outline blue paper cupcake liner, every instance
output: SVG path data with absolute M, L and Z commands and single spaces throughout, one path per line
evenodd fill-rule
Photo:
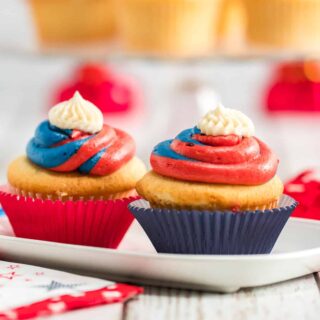
M 279 202 L 278 208 L 265 210 L 235 212 L 229 211 L 211 211 L 162 209 L 151 208 L 148 202 L 144 200 L 138 200 L 129 204 L 129 208 L 144 230 L 158 253 L 192 254 L 265 254 L 270 253 L 278 238 L 290 215 L 297 206 L 297 202 L 289 196 L 283 195 Z

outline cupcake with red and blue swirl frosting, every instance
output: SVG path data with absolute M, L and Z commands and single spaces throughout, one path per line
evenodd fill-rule
M 145 174 L 145 167 L 141 160 L 135 157 L 135 144 L 133 138 L 125 132 L 119 129 L 113 128 L 103 123 L 103 117 L 101 112 L 96 106 L 82 98 L 80 94 L 76 92 L 73 98 L 54 106 L 49 112 L 48 119 L 39 124 L 33 137 L 27 145 L 26 156 L 19 157 L 10 164 L 8 170 L 8 185 L 1 188 L 0 199 L 2 205 L 8 216 L 17 236 L 45 240 L 106 247 L 114 247 L 118 245 L 133 219 L 127 208 L 128 203 L 138 197 L 135 188 L 137 181 Z
M 254 125 L 248 117 L 239 111 L 226 108 L 220 105 L 203 117 L 197 126 L 183 131 L 173 139 L 161 142 L 153 150 L 150 160 L 152 168 L 137 184 L 137 191 L 145 200 L 136 201 L 129 206 L 159 252 L 182 253 L 218 253 L 222 254 L 265 253 L 270 252 L 275 242 L 296 204 L 294 200 L 283 195 L 283 184 L 276 174 L 279 160 L 272 150 L 263 142 L 254 135 Z

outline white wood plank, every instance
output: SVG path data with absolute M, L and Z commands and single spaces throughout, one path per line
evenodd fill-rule
M 124 320 L 142 320 L 147 319 L 160 320 L 164 319 L 169 320 L 173 319 L 177 320 L 182 319 L 186 320 L 191 319 L 199 319 L 199 313 L 198 306 L 199 308 L 201 294 L 200 292 L 163 288 L 150 287 L 145 289 L 145 293 L 134 300 L 127 303 L 125 307 L 124 316 Z
M 201 300 L 201 308 L 203 311 L 203 319 L 210 319 L 214 315 L 219 315 L 221 320 L 238 319 L 257 319 L 261 320 L 268 319 L 319 319 L 320 311 L 320 299 L 319 290 L 313 275 L 291 281 L 265 287 L 258 288 L 251 290 L 245 290 L 233 295 L 221 295 L 217 298 L 207 294 L 202 295 Z
M 240 292 L 233 294 L 224 294 L 192 292 L 183 290 L 152 288 L 147 288 L 145 294 L 135 300 L 128 303 L 125 309 L 124 320 L 142 320 L 146 319 L 169 320 L 207 320 L 211 319 L 228 320 L 242 319 L 251 320 L 257 319 L 261 320 L 268 319 L 290 319 L 294 320 L 309 319 L 307 320 L 319 319 L 320 311 L 320 297 L 319 290 L 313 275 L 287 282 L 261 288 L 241 290 Z

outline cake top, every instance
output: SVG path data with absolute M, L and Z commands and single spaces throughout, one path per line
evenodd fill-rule
M 93 104 L 87 100 L 86 101 L 77 90 L 74 95 L 70 100 L 64 101 L 58 104 L 50 109 L 48 118 L 51 125 L 61 129 L 74 129 L 82 131 L 93 134 L 98 132 L 102 130 L 103 124 L 103 116 L 101 111 Z

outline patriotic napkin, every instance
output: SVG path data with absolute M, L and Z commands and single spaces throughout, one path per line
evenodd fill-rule
M 8 319 L 30 319 L 62 313 L 73 310 L 111 303 L 123 302 L 133 297 L 138 294 L 142 293 L 143 289 L 139 287 L 116 283 L 104 280 L 81 276 L 59 271 L 33 266 L 10 262 L 0 261 L 0 320 Z M 0 234 L 12 236 L 13 233 L 9 222 L 0 207 Z
M 142 288 L 123 284 L 119 284 L 109 281 L 76 275 L 64 272 L 47 269 L 39 267 L 10 262 L 0 261 L 0 319 L 29 319 L 62 313 L 72 310 L 100 305 L 125 301 L 142 292 Z
M 285 188 L 285 193 L 291 196 L 300 203 L 294 212 L 293 216 L 297 217 L 313 219 L 320 220 L 320 171 L 316 170 L 306 170 L 296 176 L 286 183 Z

